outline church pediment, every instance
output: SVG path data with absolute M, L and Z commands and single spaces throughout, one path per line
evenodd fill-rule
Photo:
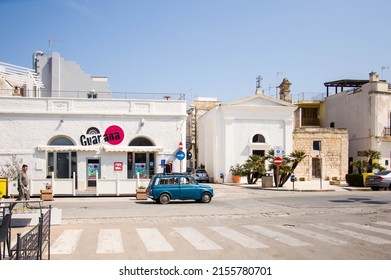
M 279 99 L 276 99 L 272 97 L 261 94 L 258 94 L 253 96 L 247 97 L 230 103 L 227 105 L 236 106 L 263 106 L 290 107 L 294 106 L 293 104 L 283 101 Z

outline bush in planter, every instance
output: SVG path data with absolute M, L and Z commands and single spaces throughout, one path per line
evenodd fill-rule
M 141 200 L 146 200 L 147 198 L 146 192 L 146 188 L 143 186 L 139 186 L 136 190 L 136 199 Z
M 346 182 L 349 186 L 361 187 L 365 187 L 364 186 L 363 174 L 346 174 L 345 176 Z
M 232 180 L 236 183 L 239 183 L 240 181 L 240 177 L 245 176 L 245 172 L 243 166 L 244 165 L 237 164 L 233 166 L 231 166 L 230 170 L 229 170 L 232 176 Z

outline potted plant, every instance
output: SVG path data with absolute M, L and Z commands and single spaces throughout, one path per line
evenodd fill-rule
M 139 186 L 136 190 L 136 199 L 139 200 L 147 200 L 146 189 L 144 186 Z
M 230 170 L 229 170 L 232 176 L 232 181 L 235 183 L 240 183 L 242 175 L 243 177 L 244 175 L 244 169 L 242 165 L 237 164 L 233 166 L 231 166 Z
M 52 185 L 50 183 L 46 183 L 45 186 L 45 190 L 40 190 L 40 199 L 44 201 L 53 201 L 53 194 Z

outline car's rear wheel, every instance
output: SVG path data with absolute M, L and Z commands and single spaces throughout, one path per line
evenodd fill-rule
M 159 201 L 161 204 L 168 204 L 170 201 L 170 196 L 167 194 L 162 194 L 161 196 L 160 194 Z
M 204 192 L 206 193 L 203 193 L 201 197 L 201 201 L 204 203 L 209 203 L 211 201 L 211 197 L 212 198 L 210 193 Z
M 380 188 L 378 187 L 371 187 L 372 191 L 379 191 Z

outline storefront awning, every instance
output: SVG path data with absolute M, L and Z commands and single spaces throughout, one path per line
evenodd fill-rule
M 163 148 L 162 147 L 154 146 L 104 146 L 103 149 L 103 151 L 108 152 L 162 152 L 163 150 Z
M 38 151 L 58 152 L 80 151 L 87 151 L 94 152 L 98 152 L 100 148 L 100 146 L 70 146 L 72 145 L 60 146 L 55 145 L 51 146 L 39 146 L 37 147 Z
M 164 148 L 156 146 L 102 146 L 75 146 L 69 145 L 61 146 L 55 145 L 51 146 L 37 146 L 38 151 L 57 152 L 68 152 L 79 151 L 94 152 L 98 152 L 101 150 L 105 152 L 162 152 Z

